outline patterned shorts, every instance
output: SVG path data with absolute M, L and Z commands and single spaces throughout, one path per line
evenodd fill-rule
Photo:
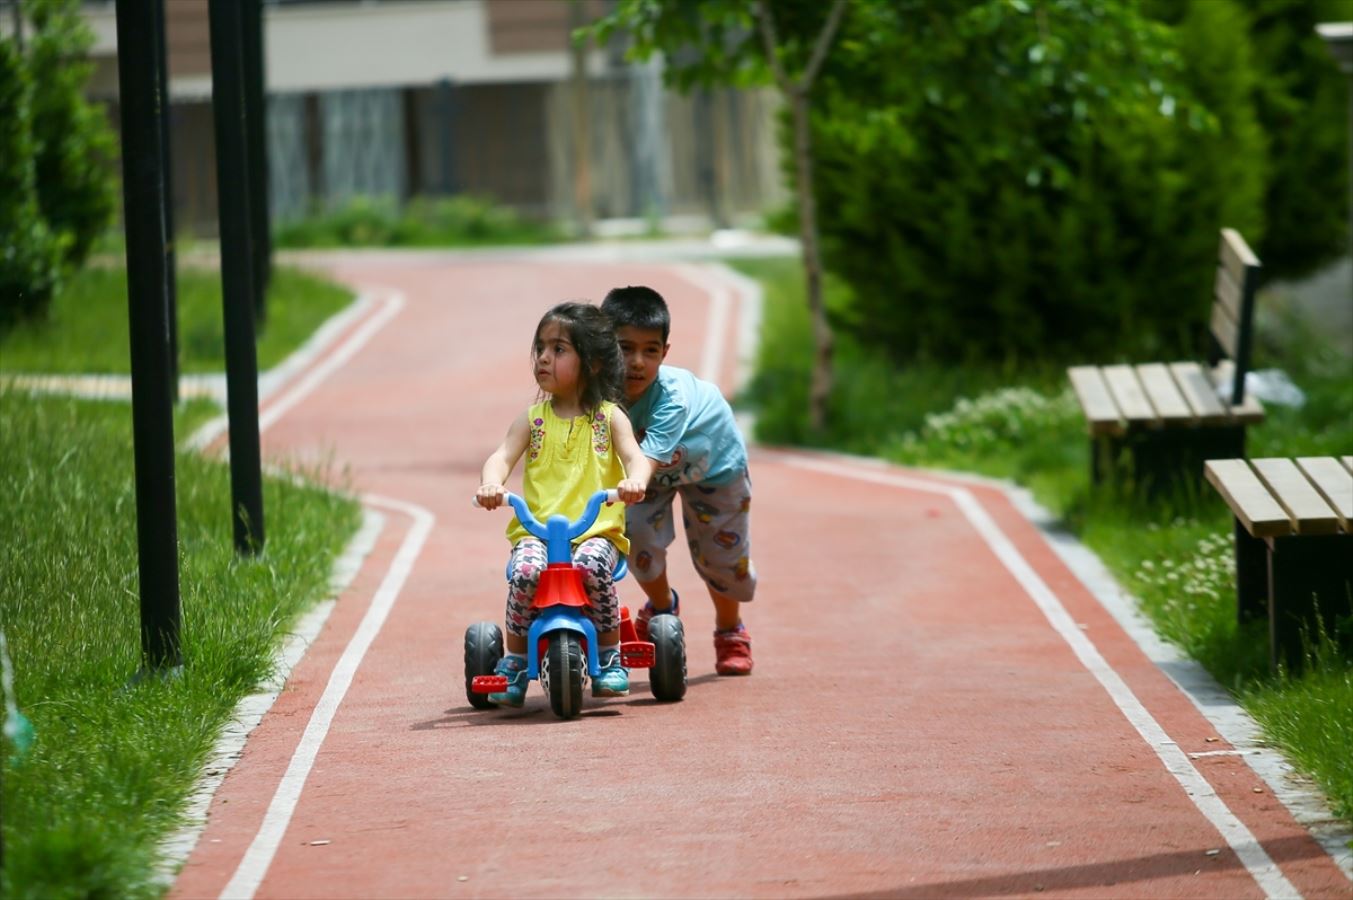
M 619 602 L 612 574 L 620 555 L 618 548 L 605 537 L 592 537 L 574 547 L 573 563 L 583 570 L 583 584 L 593 605 L 586 610 L 600 634 L 618 628 L 620 623 Z M 525 638 L 537 613 L 532 603 L 541 575 L 548 563 L 546 545 L 536 537 L 525 537 L 514 546 L 510 560 L 509 588 L 505 621 L 509 632 Z
M 750 555 L 750 518 L 751 482 L 745 471 L 739 478 L 723 485 L 684 484 L 669 488 L 650 488 L 643 502 L 627 508 L 627 535 L 631 541 L 630 566 L 639 582 L 649 582 L 666 570 L 667 549 L 675 538 L 673 503 L 676 494 L 681 496 L 684 528 L 695 569 L 711 590 L 742 602 L 753 600 L 757 577 Z

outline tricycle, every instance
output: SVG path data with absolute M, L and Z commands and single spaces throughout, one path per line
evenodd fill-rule
M 505 498 L 526 530 L 546 543 L 547 561 L 531 604 L 537 612 L 527 635 L 527 680 L 539 680 L 554 712 L 559 718 L 570 719 L 580 714 L 585 680 L 600 675 L 596 627 L 585 611 L 592 605 L 583 584 L 582 573 L 572 562 L 572 540 L 590 528 L 603 503 L 619 502 L 614 490 L 593 493 L 579 518 L 571 522 L 562 514 L 551 515 L 544 524 L 534 516 L 521 496 L 509 492 Z M 651 694 L 660 702 L 680 701 L 686 692 L 686 657 L 682 622 L 674 615 L 656 615 L 649 622 L 648 641 L 639 641 L 627 608 L 621 606 L 621 663 L 628 668 L 648 668 Z M 493 673 L 504 652 L 503 633 L 495 622 L 476 622 L 465 633 L 465 678 L 467 698 L 475 709 L 496 708 L 487 695 L 507 689 L 508 678 Z M 616 582 L 623 578 L 627 566 L 622 556 L 612 576 Z

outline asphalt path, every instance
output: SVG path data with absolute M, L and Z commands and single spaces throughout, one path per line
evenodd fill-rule
M 687 633 L 691 687 L 682 703 L 657 704 L 637 671 L 630 697 L 586 702 L 578 720 L 557 721 L 535 682 L 521 711 L 473 711 L 462 691 L 462 636 L 469 623 L 503 617 L 506 516 L 470 508 L 479 469 L 514 415 L 535 399 L 528 354 L 536 320 L 555 301 L 600 298 L 612 285 L 649 283 L 668 298 L 674 317 L 671 360 L 732 388 L 744 370 L 750 303 L 737 282 L 704 263 L 571 261 L 565 258 L 376 254 L 328 258 L 325 267 L 369 299 L 333 342 L 263 403 L 264 457 L 319 472 L 357 492 L 377 518 L 361 565 L 210 801 L 207 823 L 171 890 L 170 897 L 1179 897 L 1353 897 L 1351 881 L 1194 703 L 1143 651 L 1000 487 L 820 454 L 753 448 L 753 547 L 761 584 L 746 614 L 757 665 L 749 679 L 715 676 L 712 613 L 679 539 L 670 559 Z M 642 601 L 633 582 L 621 582 L 622 603 Z

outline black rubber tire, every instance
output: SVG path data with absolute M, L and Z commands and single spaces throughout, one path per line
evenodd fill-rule
M 584 672 L 584 655 L 579 637 L 574 631 L 560 630 L 550 635 L 546 654 L 539 675 L 541 683 L 549 697 L 552 710 L 559 718 L 568 719 L 580 714 L 582 704 Z
M 495 667 L 504 654 L 503 636 L 500 628 L 492 622 L 477 622 L 468 627 L 465 634 L 464 650 L 465 670 L 465 687 L 467 699 L 473 708 L 484 710 L 496 708 L 495 704 L 489 701 L 487 694 L 477 693 L 471 689 L 473 679 L 477 676 L 494 674 Z
M 683 698 L 687 688 L 687 670 L 683 623 L 676 615 L 660 614 L 652 617 L 648 624 L 648 638 L 655 646 L 654 664 L 649 671 L 650 689 L 655 699 L 664 702 L 675 702 Z

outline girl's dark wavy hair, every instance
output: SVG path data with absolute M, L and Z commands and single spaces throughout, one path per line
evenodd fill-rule
M 610 317 L 597 306 L 581 302 L 563 302 L 548 310 L 538 324 L 532 340 L 531 351 L 532 359 L 536 359 L 536 344 L 545 326 L 551 322 L 558 322 L 567 334 L 579 357 L 579 402 L 589 418 L 594 416 L 604 401 L 619 401 L 623 396 L 624 371 L 622 357 Z

